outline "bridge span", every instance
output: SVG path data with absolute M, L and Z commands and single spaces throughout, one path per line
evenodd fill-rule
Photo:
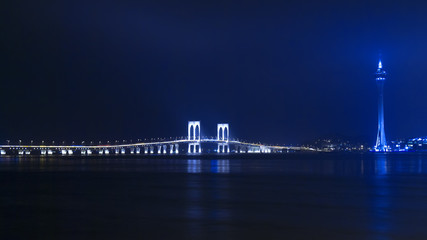
M 229 124 L 225 123 L 217 124 L 217 138 L 203 138 L 200 134 L 200 121 L 188 121 L 188 137 L 184 139 L 179 139 L 160 141 L 142 142 L 127 144 L 99 145 L 0 145 L 0 155 L 58 155 L 62 156 L 77 155 L 108 155 L 143 154 L 170 155 L 185 154 L 189 155 L 208 154 L 234 154 L 257 153 L 282 153 L 298 151 L 314 151 L 314 149 L 301 147 L 287 146 L 277 146 L 233 140 L 229 136 Z

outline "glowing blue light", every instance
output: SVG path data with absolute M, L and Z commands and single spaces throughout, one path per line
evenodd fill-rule
M 381 60 L 379 60 L 378 69 L 382 69 L 382 64 Z
M 190 173 L 200 173 L 201 171 L 201 160 L 187 160 L 187 172 Z

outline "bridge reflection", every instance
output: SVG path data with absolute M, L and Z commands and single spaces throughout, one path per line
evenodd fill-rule
M 187 160 L 187 169 L 189 174 L 186 178 L 186 198 L 183 215 L 188 220 L 187 225 L 190 239 L 207 238 L 204 232 L 208 223 L 217 222 L 215 227 L 216 231 L 210 235 L 217 239 L 229 239 L 228 233 L 230 226 L 229 224 L 221 224 L 231 219 L 232 215 L 231 213 L 233 209 L 229 207 L 229 202 L 232 197 L 230 189 L 230 178 L 224 175 L 219 175 L 219 173 L 230 173 L 230 167 L 229 160 L 193 160 Z M 203 173 L 201 174 L 193 174 L 195 173 Z
M 187 160 L 187 172 L 190 173 L 200 173 L 204 172 L 217 173 L 230 173 L 230 165 L 229 160 L 212 160 L 208 161 L 208 160 L 204 161 L 200 160 L 195 160 L 191 159 L 193 160 Z
M 201 160 L 187 160 L 188 167 L 187 168 L 187 172 L 190 173 L 201 173 Z
M 28 157 L 0 157 L 0 169 L 35 170 L 57 171 L 58 170 L 83 168 L 88 170 L 95 169 L 99 171 L 99 166 L 103 166 L 102 170 L 120 171 L 124 170 L 137 171 L 148 171 L 154 168 L 158 171 L 169 172 L 196 173 L 204 173 L 225 174 L 245 172 L 254 173 L 261 171 L 291 175 L 299 174 L 310 175 L 328 175 L 373 177 L 377 176 L 386 177 L 394 175 L 410 174 L 423 175 L 427 174 L 427 161 L 426 154 L 412 154 L 408 153 L 394 154 L 375 153 L 375 154 L 327 155 L 309 154 L 311 155 L 292 155 L 285 157 L 280 156 L 280 159 L 269 159 L 267 155 L 256 158 L 229 158 L 217 159 L 203 159 L 196 156 L 190 156 L 186 159 L 156 158 L 129 158 L 125 156 L 121 158 L 116 157 L 88 158 L 75 156 L 72 160 L 65 158 L 52 156 Z M 277 161 L 277 165 L 272 163 Z
M 229 160 L 212 160 L 211 163 L 211 172 L 214 173 L 229 173 L 230 171 L 230 167 Z

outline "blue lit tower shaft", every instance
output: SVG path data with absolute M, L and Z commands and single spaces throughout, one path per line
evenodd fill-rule
M 384 87 L 386 72 L 382 69 L 382 65 L 381 61 L 379 61 L 378 68 L 376 74 L 376 79 L 378 90 L 378 127 L 377 138 L 375 148 L 376 151 L 385 151 L 387 150 L 387 146 L 385 134 L 384 123 L 384 101 L 383 97 L 384 91 Z

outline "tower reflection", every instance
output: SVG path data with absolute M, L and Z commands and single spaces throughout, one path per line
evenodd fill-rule
M 375 169 L 375 176 L 372 180 L 371 207 L 370 211 L 371 213 L 371 228 L 376 236 L 375 239 L 389 239 L 389 235 L 392 229 L 391 214 L 392 210 L 391 207 L 392 196 L 390 183 L 388 175 L 390 171 L 389 167 L 388 154 L 376 154 L 374 159 Z
M 375 174 L 378 175 L 383 175 L 387 174 L 389 170 L 388 168 L 387 159 L 387 155 L 385 154 L 376 154 L 375 157 L 375 162 L 374 160 L 375 168 Z

